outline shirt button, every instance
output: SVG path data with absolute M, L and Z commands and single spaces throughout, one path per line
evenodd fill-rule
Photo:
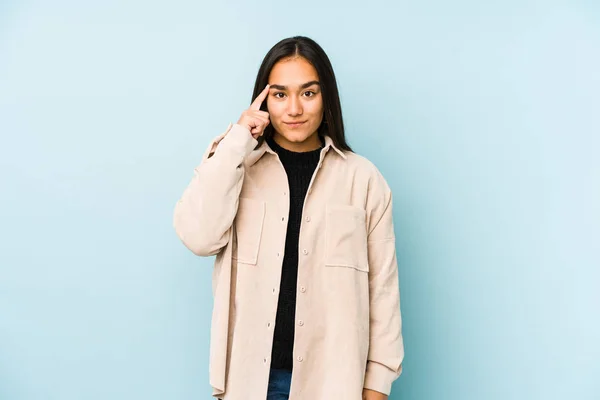
M 271 325 L 270 321 L 268 324 L 267 322 L 267 327 L 269 327 L 269 329 Z
M 305 323 L 301 320 L 298 321 L 299 326 L 303 326 L 304 324 Z
M 277 256 L 278 257 L 280 257 L 280 253 L 278 251 Z
M 274 294 L 276 293 L 276 289 L 274 287 L 272 290 L 273 295 Z
M 300 290 L 303 294 L 306 290 L 307 289 L 303 286 L 301 286 Z
M 310 222 L 311 220 L 310 216 L 307 216 L 305 220 L 307 221 L 305 222 Z
M 308 254 L 308 250 L 306 249 L 304 249 L 303 252 L 303 254 L 307 255 Z
M 264 365 L 265 364 L 267 363 L 267 359 L 265 357 L 263 360 Z
M 302 356 L 298 356 L 297 359 L 300 363 L 301 362 L 303 361 L 303 357 Z
M 311 194 L 312 193 L 312 189 L 308 189 L 308 194 Z
M 285 217 L 282 217 L 281 219 L 282 223 L 285 219 Z

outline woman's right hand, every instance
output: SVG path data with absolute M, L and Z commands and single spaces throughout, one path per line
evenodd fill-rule
M 256 139 L 263 134 L 265 129 L 270 123 L 268 112 L 260 110 L 261 105 L 268 95 L 270 86 L 268 84 L 263 91 L 256 98 L 248 109 L 243 112 L 237 123 L 238 124 L 247 128 L 255 139 Z

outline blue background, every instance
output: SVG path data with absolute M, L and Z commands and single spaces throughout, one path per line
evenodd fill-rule
M 380 168 L 393 190 L 406 354 L 403 376 L 394 384 L 391 400 L 600 399 L 600 3 L 593 1 L 476 0 L 348 3 L 343 1 L 261 2 L 128 1 L 79 2 L 2 1 L 0 13 L 0 399 L 209 399 L 208 362 L 212 259 L 198 258 L 184 248 L 172 229 L 172 211 L 211 138 L 222 132 L 248 106 L 258 66 L 269 48 L 282 38 L 302 33 L 318 40 L 330 57 L 337 75 L 350 145 Z

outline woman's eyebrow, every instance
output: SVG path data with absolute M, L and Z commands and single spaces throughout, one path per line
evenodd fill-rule
M 302 89 L 309 87 L 316 84 L 320 86 L 320 82 L 316 80 L 314 80 L 303 84 L 299 87 Z M 276 84 L 272 84 L 271 83 L 270 88 L 280 90 L 287 90 L 287 86 Z

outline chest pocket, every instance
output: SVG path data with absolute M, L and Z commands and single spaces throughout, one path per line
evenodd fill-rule
M 350 267 L 363 272 L 368 272 L 369 268 L 368 264 L 367 243 L 366 212 L 363 208 L 345 205 L 328 205 L 326 208 L 326 228 L 325 261 L 325 266 L 333 266 Z
M 258 255 L 262 233 L 265 215 L 265 201 L 246 198 L 240 198 L 238 208 L 234 222 L 234 226 L 235 232 L 233 237 L 232 258 L 236 260 L 240 263 L 256 265 L 258 259 Z

